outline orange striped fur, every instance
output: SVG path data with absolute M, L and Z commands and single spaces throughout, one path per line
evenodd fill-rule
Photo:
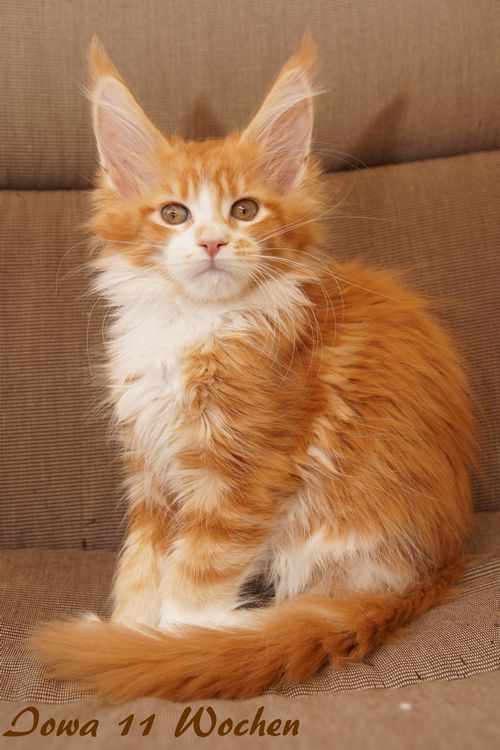
M 473 428 L 467 384 L 451 343 L 419 297 L 404 289 L 394 275 L 350 263 L 340 266 L 318 249 L 323 241 L 319 219 L 325 210 L 318 162 L 311 156 L 313 43 L 308 39 L 286 65 L 248 129 L 221 140 L 190 142 L 164 137 L 148 120 L 97 43 L 92 52 L 94 124 L 101 162 L 91 225 L 101 244 L 95 286 L 115 310 L 108 337 L 110 393 L 125 454 L 130 503 L 129 534 L 116 573 L 112 622 L 85 619 L 43 626 L 32 642 L 59 677 L 83 680 L 102 696 L 116 702 L 147 695 L 173 699 L 252 696 L 273 685 L 311 678 L 322 665 L 361 659 L 404 623 L 442 600 L 462 572 L 464 546 L 472 524 L 469 475 L 473 449 Z M 243 221 L 237 205 L 243 199 L 258 209 L 253 219 Z M 261 586 L 261 598 L 250 591 Z

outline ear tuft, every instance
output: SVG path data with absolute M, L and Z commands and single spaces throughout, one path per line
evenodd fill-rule
M 94 84 L 101 78 L 108 75 L 120 80 L 124 83 L 114 66 L 112 62 L 98 38 L 97 35 L 94 35 L 90 46 L 88 55 L 89 71 Z
M 263 145 L 262 166 L 268 178 L 272 179 L 280 192 L 285 193 L 300 181 L 305 171 L 305 163 L 310 150 L 313 124 L 313 110 L 312 99 L 315 93 L 312 86 L 313 72 L 315 60 L 315 43 L 310 35 L 306 35 L 296 53 L 287 63 L 278 76 L 263 104 L 243 134 L 242 139 Z
M 89 67 L 92 80 L 91 97 L 93 108 L 93 123 L 101 164 L 106 176 L 107 185 L 116 190 L 125 198 L 132 199 L 154 185 L 154 157 L 156 149 L 165 142 L 162 136 L 147 117 L 131 93 L 98 40 L 94 37 L 89 53 Z

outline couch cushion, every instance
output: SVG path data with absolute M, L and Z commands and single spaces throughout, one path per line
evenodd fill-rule
M 188 137 L 207 137 L 243 126 L 258 105 L 273 76 L 295 48 L 305 31 L 310 30 L 319 43 L 320 85 L 327 91 L 317 99 L 318 116 L 315 140 L 329 168 L 342 168 L 359 158 L 369 165 L 500 147 L 500 123 L 497 114 L 500 97 L 500 59 L 498 52 L 500 9 L 497 0 L 454 0 L 453 4 L 422 0 L 251 0 L 190 0 L 184 3 L 166 0 L 86 0 L 81 3 L 55 0 L 49 4 L 18 0 L 4 0 L 2 7 L 2 63 L 0 70 L 0 187 L 23 188 L 87 187 L 96 164 L 87 103 L 83 89 L 87 82 L 86 53 L 93 34 L 97 32 L 145 108 L 161 128 Z
M 108 422 L 99 418 L 103 396 L 96 344 L 100 340 L 103 312 L 87 294 L 87 275 L 84 264 L 88 256 L 87 242 L 79 226 L 85 215 L 86 196 L 76 190 L 58 193 L 0 193 L 0 214 L 2 218 L 0 237 L 0 295 L 2 419 L 0 434 L 0 483 L 1 503 L 0 544 L 9 546 L 94 547 L 112 547 L 118 544 L 122 514 L 118 459 L 110 446 Z
M 291 697 L 319 692 L 346 691 L 382 687 L 398 687 L 427 680 L 463 678 L 500 667 L 500 652 L 498 648 L 498 585 L 500 569 L 500 513 L 479 513 L 475 545 L 481 555 L 468 572 L 455 600 L 435 608 L 413 622 L 402 636 L 381 647 L 362 663 L 353 665 L 343 670 L 328 669 L 310 683 L 287 686 L 278 692 Z M 0 656 L 2 667 L 0 678 L 0 699 L 9 699 L 54 702 L 75 700 L 89 694 L 74 685 L 43 679 L 38 664 L 26 652 L 23 642 L 33 623 L 91 610 L 102 616 L 108 613 L 108 601 L 114 557 L 113 553 L 100 551 L 26 549 L 0 552 L 0 577 L 3 583 L 0 593 L 0 609 L 2 616 L 0 635 Z
M 87 254 L 86 241 L 79 227 L 86 215 L 87 195 L 79 191 L 29 192 L 0 192 L 1 231 L 0 236 L 0 323 L 2 331 L 2 428 L 0 432 L 2 519 L 0 526 L 0 546 L 35 546 L 93 548 L 116 548 L 120 541 L 124 508 L 121 498 L 120 465 L 105 416 L 100 417 L 103 395 L 99 365 L 105 312 L 87 293 L 88 280 L 84 265 Z M 336 216 L 329 224 L 333 257 L 363 257 L 372 263 L 408 269 L 408 284 L 434 296 L 466 357 L 478 403 L 477 410 L 481 427 L 480 475 L 476 488 L 477 509 L 497 508 L 500 465 L 498 435 L 500 363 L 495 328 L 498 317 L 497 272 L 500 225 L 497 197 L 500 151 L 327 176 L 327 180 Z

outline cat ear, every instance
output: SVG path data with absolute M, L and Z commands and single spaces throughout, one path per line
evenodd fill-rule
M 242 139 L 263 145 L 262 167 L 269 178 L 273 180 L 281 193 L 286 193 L 301 179 L 305 171 L 305 163 L 310 150 L 313 125 L 313 113 L 312 98 L 315 94 L 311 84 L 313 66 L 315 58 L 315 44 L 311 37 L 306 36 L 297 52 L 288 62 L 278 76 L 272 88 L 258 112 L 242 135 Z
M 132 199 L 145 190 L 154 185 L 154 155 L 158 146 L 165 143 L 165 139 L 149 120 L 130 92 L 123 80 L 117 72 L 105 51 L 94 36 L 89 55 L 92 84 L 91 97 L 93 108 L 93 123 L 101 165 L 106 175 L 106 183 L 128 199 Z

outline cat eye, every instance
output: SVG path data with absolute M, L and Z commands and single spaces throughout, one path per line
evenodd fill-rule
M 230 213 L 233 217 L 242 221 L 251 221 L 256 215 L 258 213 L 259 207 L 258 203 L 254 200 L 249 198 L 245 198 L 237 201 L 232 205 Z
M 189 210 L 181 204 L 175 203 L 171 203 L 161 207 L 161 217 L 167 224 L 174 225 L 178 225 L 186 222 L 190 215 Z

